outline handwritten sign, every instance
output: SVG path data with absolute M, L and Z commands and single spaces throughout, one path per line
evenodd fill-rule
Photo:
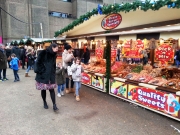
M 131 41 L 126 41 L 124 44 L 124 48 L 130 48 L 131 46 Z
M 172 62 L 173 60 L 174 53 L 173 49 L 170 45 L 164 44 L 162 45 L 160 45 L 155 51 L 155 61 L 168 62 Z
M 97 59 L 102 59 L 103 57 L 103 49 L 100 47 L 95 50 L 95 54 Z
M 144 44 L 143 41 L 138 39 L 136 42 L 137 42 L 136 46 L 138 49 L 141 48 L 143 49 L 144 48 Z
M 120 14 L 114 13 L 109 15 L 108 15 L 105 17 L 103 19 L 101 23 L 102 28 L 106 30 L 110 30 L 116 28 L 118 25 L 119 27 L 119 23 L 120 24 L 122 20 L 122 16 Z
M 115 49 L 111 49 L 111 60 L 114 61 L 116 60 L 117 52 L 117 50 Z

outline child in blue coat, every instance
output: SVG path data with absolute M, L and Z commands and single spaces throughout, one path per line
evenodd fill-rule
M 14 82 L 20 81 L 20 79 L 18 73 L 18 68 L 19 70 L 18 66 L 19 60 L 14 53 L 12 54 L 11 55 L 12 60 L 10 62 L 11 69 L 13 69 L 15 79 Z

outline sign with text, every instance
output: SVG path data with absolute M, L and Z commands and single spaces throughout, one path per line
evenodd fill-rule
M 162 111 L 176 117 L 178 116 L 178 112 L 180 111 L 179 97 L 178 97 L 174 94 L 170 94 L 159 91 L 156 90 L 143 87 L 137 87 L 139 86 L 132 88 L 128 90 L 128 99 L 132 100 L 141 104 L 142 104 L 147 107 L 161 111 Z
M 172 47 L 172 46 L 166 44 L 162 44 L 164 45 L 160 45 L 156 50 L 155 48 L 155 61 L 168 62 L 172 63 L 174 59 L 174 51 Z
M 117 53 L 117 49 L 111 49 L 111 60 L 114 61 L 116 60 Z
M 101 23 L 102 28 L 106 30 L 110 30 L 116 28 L 118 25 L 119 27 L 119 23 L 120 24 L 122 20 L 122 16 L 121 15 L 117 13 L 113 13 L 113 14 L 108 15 L 105 17 L 103 19 Z
M 92 86 L 93 86 L 102 90 L 104 89 L 104 77 L 95 75 L 92 75 Z
M 97 59 L 102 59 L 103 57 L 103 48 L 99 47 L 95 50 L 95 55 Z
M 140 49 L 139 48 L 145 49 L 144 48 L 144 42 L 142 40 L 138 39 L 136 42 L 136 48 Z
M 84 72 L 83 71 L 81 80 L 83 84 L 86 84 L 91 85 L 91 74 L 89 74 Z

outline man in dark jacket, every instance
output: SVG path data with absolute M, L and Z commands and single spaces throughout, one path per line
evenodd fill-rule
M 89 62 L 90 56 L 90 52 L 88 48 L 86 48 L 86 51 L 84 53 L 84 64 L 88 64 Z
M 5 50 L 5 46 L 2 44 L 0 44 L 0 81 L 4 81 L 8 80 L 6 77 L 7 61 L 6 53 Z M 3 77 L 2 79 L 1 73 L 3 70 Z
M 11 54 L 12 54 L 13 52 L 20 61 L 21 51 L 19 47 L 15 45 L 12 49 Z

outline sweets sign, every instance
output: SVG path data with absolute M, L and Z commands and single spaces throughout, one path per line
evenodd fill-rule
M 163 92 L 157 91 L 156 90 L 142 87 L 138 87 L 131 89 L 128 93 L 128 98 L 136 102 L 138 102 L 146 106 L 154 109 L 159 110 L 172 115 L 174 116 L 178 116 L 178 111 L 180 110 L 179 97 L 173 94 L 168 94 Z
M 168 62 L 173 62 L 174 52 L 173 48 L 169 45 L 163 44 L 164 45 L 160 45 L 155 51 L 155 61 Z
M 103 19 L 101 23 L 102 28 L 106 30 L 110 30 L 116 28 L 118 25 L 119 27 L 119 23 L 120 24 L 122 20 L 122 16 L 120 14 L 114 13 L 109 15 L 108 15 L 105 17 Z

